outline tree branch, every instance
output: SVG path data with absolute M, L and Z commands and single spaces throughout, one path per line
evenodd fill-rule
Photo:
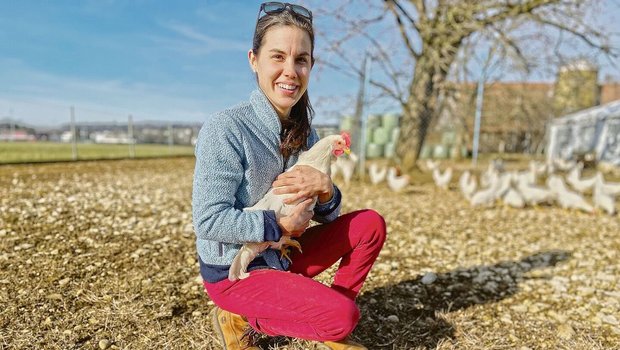
M 615 57 L 619 57 L 611 49 L 609 46 L 602 44 L 596 43 L 589 37 L 585 34 L 579 31 L 575 28 L 570 27 L 564 24 L 553 21 L 542 17 L 537 14 L 533 13 L 529 13 L 525 16 L 529 17 L 539 23 L 553 27 L 557 28 L 561 31 L 566 31 L 579 38 L 591 47 L 600 50 L 606 54 Z M 595 38 L 599 36 L 598 33 L 594 33 Z
M 411 56 L 417 59 L 420 57 L 420 53 L 414 48 L 412 44 L 406 29 L 404 25 L 400 15 L 394 7 L 395 4 L 412 23 L 412 26 L 416 31 L 419 35 L 420 32 L 415 22 L 403 8 L 398 4 L 396 0 L 384 0 L 388 8 L 392 13 L 396 19 L 397 25 L 402 37 L 405 44 Z

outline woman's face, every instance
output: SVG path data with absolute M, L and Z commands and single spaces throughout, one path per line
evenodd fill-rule
M 280 118 L 287 118 L 292 108 L 299 100 L 307 89 L 311 66 L 311 41 L 309 35 L 303 30 L 294 26 L 277 26 L 269 29 L 263 38 L 262 46 L 256 55 L 251 49 L 248 54 L 250 64 L 257 75 L 259 86 L 274 107 Z

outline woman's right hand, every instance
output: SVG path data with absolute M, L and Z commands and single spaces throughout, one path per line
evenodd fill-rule
M 314 214 L 314 213 L 310 208 L 315 199 L 311 197 L 297 204 L 289 216 L 280 217 L 277 221 L 283 236 L 300 237 L 309 225 L 309 223 Z

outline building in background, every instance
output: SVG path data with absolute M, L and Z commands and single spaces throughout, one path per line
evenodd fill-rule
M 0 141 L 32 141 L 36 140 L 36 133 L 34 128 L 29 126 L 24 125 L 11 119 L 7 118 L 0 120 Z
M 620 83 L 607 81 L 598 85 L 598 69 L 586 61 L 580 60 L 559 69 L 556 82 L 496 82 L 485 85 L 481 122 L 481 130 L 479 148 L 482 153 L 498 152 L 541 153 L 548 146 L 550 125 L 555 119 L 574 114 L 581 110 L 603 105 L 620 100 Z M 454 84 L 450 96 L 442 113 L 431 126 L 427 141 L 420 156 L 442 158 L 471 152 L 474 121 L 476 92 L 476 84 Z

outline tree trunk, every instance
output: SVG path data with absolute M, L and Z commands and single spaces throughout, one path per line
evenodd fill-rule
M 409 89 L 410 92 L 406 106 L 404 106 L 403 119 L 401 122 L 401 131 L 397 149 L 397 154 L 401 164 L 400 165 L 403 171 L 408 172 L 414 169 L 425 141 L 427 133 L 434 116 L 441 91 L 437 85 L 441 85 L 447 73 L 438 68 L 430 57 L 423 56 L 416 63 L 414 77 Z

